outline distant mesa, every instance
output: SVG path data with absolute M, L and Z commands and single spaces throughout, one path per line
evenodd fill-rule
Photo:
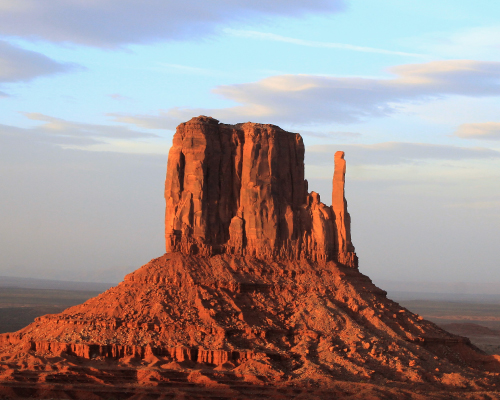
M 178 126 L 169 155 L 165 192 L 166 205 L 165 232 L 167 252 L 180 251 L 187 254 L 199 254 L 207 256 L 224 253 L 255 257 L 261 259 L 335 261 L 356 268 L 357 261 L 350 235 L 350 219 L 344 194 L 345 172 L 344 152 L 335 153 L 335 170 L 333 181 L 332 206 L 327 206 L 321 202 L 319 194 L 314 192 L 308 193 L 308 184 L 304 177 L 304 145 L 300 134 L 287 132 L 274 125 L 247 123 L 234 125 L 220 124 L 217 120 L 207 117 L 198 117 Z
M 437 399 L 452 398 L 477 399 L 500 398 L 500 357 L 487 355 L 471 344 L 468 338 L 452 334 L 395 303 L 359 271 L 350 232 L 350 219 L 344 194 L 346 164 L 343 152 L 336 152 L 331 207 L 322 203 L 318 193 L 309 193 L 304 175 L 304 145 L 299 134 L 287 132 L 276 126 L 250 123 L 227 125 L 202 115 L 178 126 L 169 155 L 165 191 L 166 206 L 165 221 L 166 253 L 127 275 L 122 283 L 83 303 L 56 314 L 45 315 L 19 331 L 0 335 L 0 398 L 159 398 L 193 399 L 218 398 L 260 399 L 309 398 Z

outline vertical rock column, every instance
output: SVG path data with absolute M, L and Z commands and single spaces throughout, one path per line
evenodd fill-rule
M 345 180 L 346 164 L 343 151 L 337 151 L 334 156 L 335 166 L 333 179 L 332 202 L 332 209 L 334 214 L 335 226 L 335 240 L 337 247 L 337 260 L 341 263 L 353 267 L 357 267 L 357 257 L 354 251 L 354 247 L 351 242 L 350 221 L 350 216 L 347 210 L 347 202 L 345 198 Z
M 248 123 L 233 125 L 221 124 L 213 118 L 200 116 L 178 126 L 169 155 L 165 191 L 166 206 L 165 223 L 166 252 L 180 251 L 189 254 L 209 255 L 224 253 L 252 256 L 262 259 L 308 259 L 314 261 L 337 261 L 343 264 L 356 267 L 356 258 L 350 236 L 350 221 L 344 194 L 345 164 L 342 151 L 335 154 L 335 170 L 332 208 L 321 202 L 318 193 L 307 193 L 307 182 L 304 178 L 304 146 L 301 136 L 296 133 L 287 132 L 274 125 Z
M 235 250 L 244 235 L 244 244 L 243 249 L 246 254 L 253 255 L 260 258 L 273 258 L 277 256 L 288 257 L 292 252 L 292 244 L 301 234 L 295 223 L 298 218 L 298 210 L 305 201 L 306 195 L 306 187 L 304 179 L 304 147 L 300 135 L 284 131 L 277 126 L 246 123 L 238 127 L 244 134 L 244 141 L 242 153 L 241 186 L 238 215 L 233 219 L 230 229 L 232 242 L 236 243 Z M 244 226 L 244 232 L 239 233 Z
M 166 205 L 165 224 L 166 252 L 177 251 L 210 255 L 212 251 L 212 244 L 222 241 L 224 234 L 220 222 L 228 218 L 224 215 L 227 210 L 219 210 L 221 191 L 221 176 L 229 174 L 224 168 L 229 164 L 226 154 L 230 149 L 223 145 L 224 139 L 219 130 L 217 121 L 206 117 L 202 117 L 180 125 L 174 137 L 172 146 L 169 153 L 165 191 Z M 231 193 L 224 194 L 224 198 L 231 199 Z M 222 189 L 232 189 L 227 184 Z

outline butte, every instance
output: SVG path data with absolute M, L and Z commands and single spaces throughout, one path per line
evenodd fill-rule
M 336 152 L 331 207 L 321 203 L 319 193 L 309 192 L 304 175 L 304 147 L 301 135 L 284 131 L 277 126 L 251 123 L 228 125 L 202 115 L 178 126 L 169 155 L 165 191 L 166 206 L 165 221 L 166 253 L 126 276 L 123 282 L 100 295 L 59 314 L 45 315 L 18 332 L 0 335 L 0 398 L 77 398 L 82 399 L 169 398 L 190 399 L 211 398 L 246 399 L 257 398 L 446 399 L 450 398 L 483 399 L 500 398 L 499 358 L 482 353 L 465 338 L 451 334 L 387 298 L 385 293 L 358 270 L 358 260 L 351 242 L 350 219 L 344 194 L 346 164 L 343 152 Z

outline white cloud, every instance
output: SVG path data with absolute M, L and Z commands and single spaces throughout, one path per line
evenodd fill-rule
M 23 81 L 29 81 L 37 77 L 59 73 L 67 72 L 76 68 L 75 64 L 70 64 L 60 63 L 49 58 L 42 54 L 17 47 L 12 45 L 5 41 L 0 40 L 0 83 L 16 82 Z
M 348 44 L 327 42 L 313 41 L 287 37 L 271 33 L 267 33 L 247 30 L 239 30 L 227 28 L 223 31 L 233 36 L 270 41 L 282 42 L 301 46 L 332 49 L 337 49 L 361 52 L 403 56 L 412 57 L 424 57 L 423 55 L 419 54 L 396 51 L 376 48 L 352 45 Z
M 291 2 L 287 0 L 216 0 L 204 1 L 186 0 L 182 1 L 172 0 L 54 0 L 41 2 L 40 0 L 0 0 L 0 34 L 31 39 L 40 39 L 56 42 L 69 42 L 98 47 L 115 47 L 131 43 L 141 43 L 162 40 L 190 38 L 212 33 L 219 25 L 234 22 L 240 23 L 255 18 L 263 18 L 275 16 L 287 16 L 296 17 L 306 13 L 315 12 L 325 13 L 340 11 L 343 7 L 343 0 L 296 0 Z
M 112 114 L 117 121 L 130 123 L 143 127 L 158 129 L 174 129 L 177 124 L 197 115 L 209 115 L 229 123 L 243 122 L 249 120 L 277 124 L 346 123 L 357 122 L 369 118 L 385 116 L 398 111 L 398 106 L 409 103 L 427 101 L 453 95 L 475 97 L 496 96 L 500 95 L 500 62 L 483 62 L 468 60 L 450 60 L 416 64 L 402 65 L 389 69 L 396 77 L 389 79 L 326 76 L 314 75 L 285 75 L 269 77 L 256 82 L 241 84 L 227 85 L 216 87 L 213 91 L 226 99 L 233 101 L 239 105 L 223 109 L 177 108 L 162 110 L 156 115 L 134 115 Z
M 457 129 L 454 134 L 455 136 L 466 139 L 472 139 L 495 140 L 500 140 L 500 122 L 485 122 L 483 123 L 469 123 L 461 124 Z

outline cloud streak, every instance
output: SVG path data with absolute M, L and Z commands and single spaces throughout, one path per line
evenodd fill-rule
M 23 82 L 30 81 L 38 77 L 68 72 L 80 67 L 73 64 L 61 63 L 57 62 L 42 54 L 11 45 L 10 43 L 0 40 L 0 83 Z
M 212 91 L 238 105 L 222 109 L 202 108 L 175 108 L 159 111 L 158 115 L 140 115 L 110 114 L 118 121 L 154 129 L 174 129 L 177 124 L 196 115 L 210 115 L 228 123 L 235 123 L 249 120 L 279 124 L 350 123 L 362 121 L 370 118 L 387 116 L 398 111 L 398 106 L 414 102 L 428 101 L 449 96 L 483 97 L 500 95 L 500 62 L 484 62 L 468 60 L 449 60 L 396 66 L 389 70 L 395 77 L 389 79 L 308 75 L 288 75 L 274 76 L 250 83 L 218 86 Z
M 160 40 L 183 39 L 198 37 L 215 32 L 219 25 L 277 16 L 297 17 L 307 13 L 319 12 L 323 13 L 338 12 L 344 8 L 343 0 L 298 0 L 291 2 L 284 0 L 267 1 L 263 0 L 214 0 L 201 2 L 194 0 L 179 1 L 175 0 L 107 0 L 93 1 L 71 0 L 53 0 L 43 3 L 38 0 L 0 0 L 0 34 L 31 39 L 41 39 L 53 42 L 69 42 L 91 46 L 104 47 L 117 47 L 132 43 L 143 43 Z
M 233 36 L 255 39 L 269 41 L 282 42 L 302 46 L 318 48 L 337 49 L 361 52 L 403 56 L 412 57 L 425 57 L 424 55 L 390 50 L 368 47 L 351 45 L 349 44 L 326 42 L 314 41 L 292 38 L 270 33 L 245 30 L 237 30 L 228 28 L 223 31 Z
M 467 123 L 460 125 L 453 135 L 465 139 L 495 140 L 500 140 L 500 122 L 485 122 L 483 123 Z
M 45 122 L 36 129 L 38 129 L 49 134 L 76 137 L 82 136 L 121 139 L 126 139 L 149 138 L 158 137 L 158 135 L 131 130 L 127 127 L 107 125 L 91 124 L 74 122 L 49 116 L 39 113 L 23 113 L 26 117 L 32 120 Z
M 10 143 L 35 142 L 44 143 L 57 146 L 74 146 L 92 149 L 92 146 L 105 144 L 110 140 L 119 140 L 123 147 L 123 142 L 132 142 L 138 139 L 144 139 L 159 138 L 155 134 L 137 131 L 131 129 L 127 127 L 112 125 L 89 124 L 69 121 L 62 119 L 53 117 L 38 113 L 23 113 L 26 117 L 32 120 L 42 122 L 42 124 L 32 128 L 23 128 L 0 124 L 0 143 L 6 144 Z

